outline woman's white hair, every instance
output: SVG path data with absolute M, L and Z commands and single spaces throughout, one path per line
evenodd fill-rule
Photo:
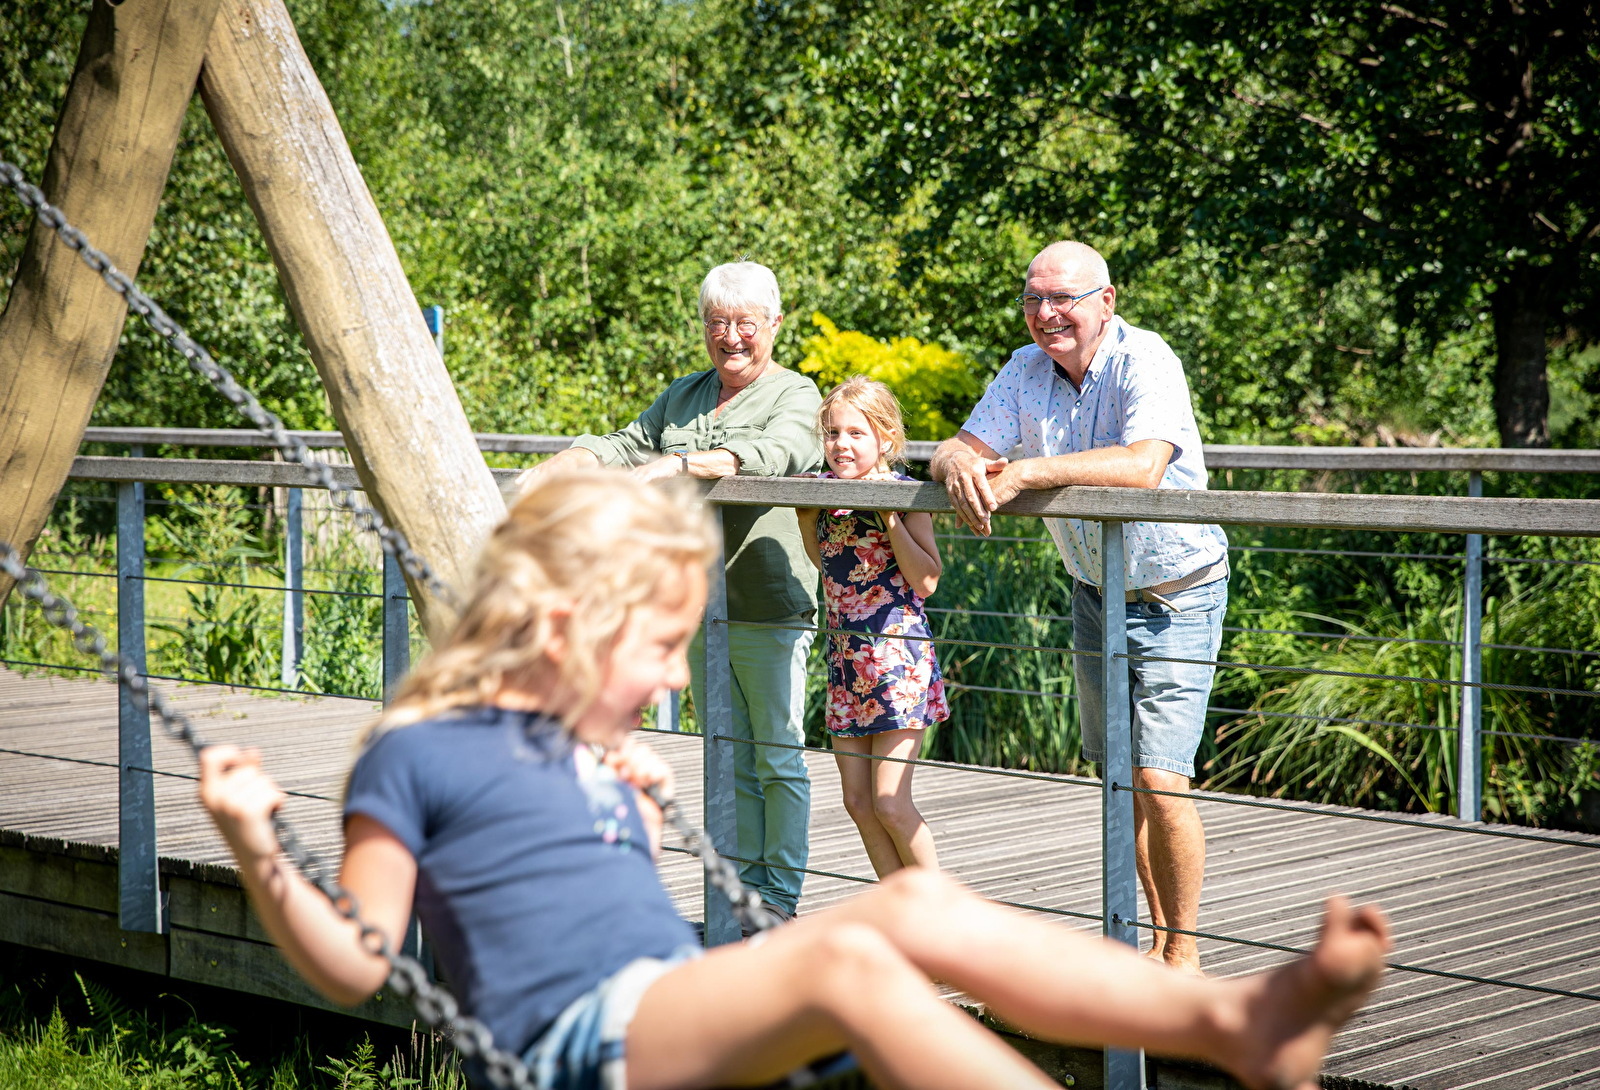
M 771 269 L 758 263 L 746 261 L 717 265 L 707 274 L 700 289 L 699 310 L 702 320 L 714 310 L 735 313 L 759 311 L 771 319 L 783 314 L 777 280 Z

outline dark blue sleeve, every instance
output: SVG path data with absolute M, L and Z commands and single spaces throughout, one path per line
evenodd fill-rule
M 351 774 L 344 807 L 345 818 L 359 813 L 378 821 L 397 837 L 414 856 L 419 856 L 424 842 L 425 804 L 418 777 L 413 775 L 418 763 L 417 745 L 408 744 L 407 728 L 397 728 L 379 737 L 359 758 Z

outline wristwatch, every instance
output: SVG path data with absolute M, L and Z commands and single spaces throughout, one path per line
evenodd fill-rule
M 680 460 L 682 473 L 685 477 L 690 475 L 690 468 L 687 450 L 678 450 L 677 454 Z

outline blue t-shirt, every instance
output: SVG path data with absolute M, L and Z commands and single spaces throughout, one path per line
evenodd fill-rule
M 345 815 L 363 814 L 385 825 L 418 860 L 415 905 L 447 979 L 465 1009 L 486 1023 L 499 1047 L 520 1053 L 544 1032 L 566 1006 L 636 957 L 665 957 L 697 937 L 676 912 L 658 877 L 632 788 L 578 749 L 558 722 L 537 714 L 476 706 L 382 734 L 358 760 L 350 778 Z

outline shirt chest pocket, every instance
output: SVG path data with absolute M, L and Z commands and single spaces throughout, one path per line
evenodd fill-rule
M 1121 445 L 1123 434 L 1121 415 L 1112 404 L 1106 403 L 1098 407 L 1089 426 L 1090 441 L 1090 449 Z
M 693 452 L 709 449 L 710 444 L 704 442 L 705 437 L 700 429 L 675 426 L 667 426 L 662 428 L 659 441 L 661 452 L 666 453 L 681 450 Z

